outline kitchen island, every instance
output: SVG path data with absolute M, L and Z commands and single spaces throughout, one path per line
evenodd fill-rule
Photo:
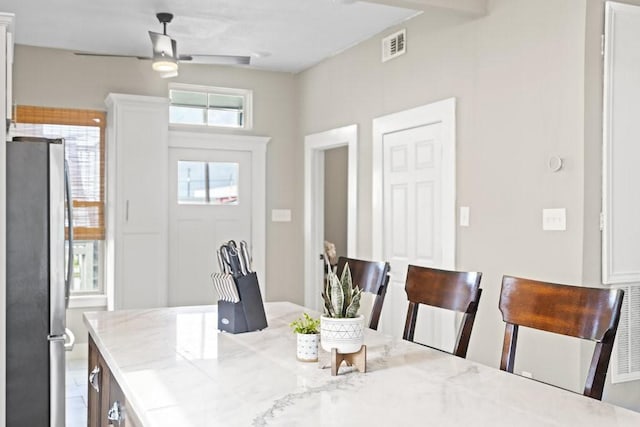
M 125 402 L 123 426 L 144 427 L 169 426 L 352 426 L 385 425 L 484 426 L 640 426 L 640 413 L 634 412 L 412 343 L 392 338 L 368 329 L 364 340 L 367 347 L 367 373 L 360 373 L 344 366 L 336 377 L 317 363 L 304 363 L 296 360 L 296 339 L 288 324 L 307 310 L 292 303 L 265 303 L 269 327 L 264 330 L 234 335 L 217 331 L 217 306 L 207 306 L 85 313 L 85 322 L 99 356 Z

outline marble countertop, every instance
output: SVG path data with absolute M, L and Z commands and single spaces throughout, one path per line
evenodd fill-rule
M 288 324 L 306 310 L 292 303 L 266 303 L 269 327 L 264 330 L 234 335 L 218 332 L 216 306 L 209 306 L 85 313 L 85 320 L 89 331 L 127 398 L 129 407 L 144 427 L 167 426 L 343 426 L 385 425 L 486 426 L 640 426 L 640 414 L 618 407 L 405 341 L 394 339 L 367 329 L 367 373 L 355 372 L 344 366 L 337 377 L 332 377 L 329 369 L 321 369 L 319 363 L 304 363 L 296 360 L 296 339 Z

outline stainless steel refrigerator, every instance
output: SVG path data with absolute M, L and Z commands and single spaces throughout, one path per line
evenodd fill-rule
M 65 177 L 64 139 L 16 138 L 7 143 L 7 199 L 7 224 L 6 357 L 6 423 L 7 427 L 44 426 L 65 427 L 65 314 L 68 299 L 72 257 L 71 253 L 72 243 L 65 244 L 65 214 L 71 219 L 71 203 L 65 203 L 70 190 Z M 67 230 L 72 236 L 72 226 Z

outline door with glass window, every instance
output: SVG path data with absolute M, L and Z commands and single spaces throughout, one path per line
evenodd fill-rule
M 245 240 L 251 248 L 251 215 L 252 205 L 251 172 L 251 152 L 242 151 L 171 148 L 169 154 L 170 193 L 169 232 L 169 272 L 170 276 L 169 291 L 169 304 L 173 306 L 211 304 L 216 303 L 218 298 L 211 283 L 210 273 L 219 271 L 217 263 L 216 250 L 222 243 L 232 239 L 238 241 Z

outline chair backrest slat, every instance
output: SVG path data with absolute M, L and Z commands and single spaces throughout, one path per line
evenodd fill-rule
M 358 286 L 363 292 L 367 292 L 376 295 L 370 318 L 369 328 L 373 329 L 377 329 L 388 285 L 390 267 L 388 262 L 376 262 L 344 257 L 339 257 L 337 264 L 336 271 L 340 278 L 345 264 L 348 263 L 351 273 L 354 286 Z
M 409 303 L 403 336 L 404 340 L 413 341 L 419 306 L 421 304 L 464 313 L 464 315 L 455 346 L 452 354 L 461 357 L 466 357 L 469 342 L 482 291 L 479 287 L 482 275 L 480 272 L 470 272 L 450 271 L 409 265 L 405 287 Z
M 409 301 L 450 310 L 466 313 L 471 307 L 476 298 L 482 273 L 476 272 L 465 272 L 441 270 L 410 265 L 408 269 L 405 288 Z
M 502 283 L 502 289 L 499 307 L 505 322 L 565 335 L 599 342 L 603 340 L 608 332 L 614 331 L 618 320 L 615 309 L 617 305 L 621 305 L 622 293 L 614 289 L 602 289 L 556 284 L 505 276 Z

